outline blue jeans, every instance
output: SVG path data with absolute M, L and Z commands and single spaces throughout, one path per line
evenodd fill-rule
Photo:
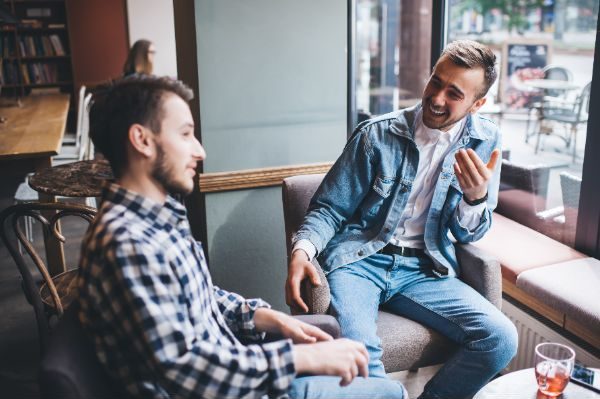
M 432 273 L 432 261 L 425 257 L 404 257 L 396 255 L 375 254 L 369 257 L 335 270 L 327 275 L 332 297 L 331 307 L 340 324 L 343 336 L 365 343 L 370 355 L 369 374 L 373 377 L 385 377 L 385 372 L 381 359 L 382 351 L 381 342 L 376 333 L 376 322 L 378 309 L 381 305 L 385 310 L 412 319 L 437 331 L 457 344 L 458 350 L 426 385 L 420 398 L 438 398 L 442 399 L 470 397 L 509 363 L 516 353 L 517 343 L 517 331 L 512 322 L 495 307 L 471 287 L 455 277 L 441 278 Z
M 343 387 L 339 386 L 340 377 L 318 376 L 302 376 L 295 379 L 292 384 L 289 394 L 290 398 L 295 399 L 305 398 L 308 399 L 333 399 L 337 398 L 342 399 L 409 399 L 404 387 L 399 382 L 384 378 L 366 378 L 358 377 L 354 379 L 350 385 Z

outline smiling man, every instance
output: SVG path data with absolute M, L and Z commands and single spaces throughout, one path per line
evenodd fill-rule
M 180 82 L 165 78 L 135 75 L 98 90 L 90 114 L 90 132 L 95 145 L 110 162 L 117 181 L 105 187 L 99 212 L 84 239 L 78 284 L 81 322 L 95 344 L 98 358 L 117 384 L 135 398 L 249 398 L 290 396 L 294 398 L 346 398 L 350 397 L 403 398 L 404 391 L 401 385 L 392 381 L 381 385 L 367 378 L 368 352 L 362 343 L 344 339 L 335 340 L 323 331 L 280 312 L 269 309 L 268 304 L 259 299 L 248 299 L 213 286 L 201 245 L 192 237 L 185 210 L 170 194 L 187 195 L 193 190 L 197 164 L 207 156 L 194 134 L 194 122 L 187 102 L 192 98 L 192 91 Z M 285 339 L 269 343 L 262 341 L 266 332 L 281 334 Z
M 458 344 L 460 348 L 427 384 L 420 398 L 462 398 L 471 396 L 492 377 L 507 365 L 516 352 L 517 336 L 515 327 L 501 312 L 474 290 L 457 278 L 459 267 L 449 233 L 460 243 L 476 241 L 484 235 L 491 225 L 492 212 L 497 202 L 500 167 L 500 134 L 494 123 L 476 114 L 485 101 L 485 95 L 496 79 L 495 56 L 489 48 L 472 41 L 458 41 L 449 44 L 436 64 L 424 91 L 421 103 L 411 108 L 380 116 L 360 124 L 313 197 L 301 227 L 293 239 L 294 247 L 288 270 L 286 298 L 289 305 L 301 311 L 308 309 L 300 296 L 300 282 L 305 279 L 319 285 L 319 277 L 310 261 L 317 255 L 326 274 L 331 292 L 331 307 L 341 326 L 343 335 L 365 343 L 370 355 L 369 372 L 372 377 L 386 378 L 381 358 L 382 352 L 375 322 L 379 307 L 413 319 L 436 330 Z

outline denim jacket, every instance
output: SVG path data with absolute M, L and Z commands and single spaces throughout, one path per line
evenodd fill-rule
M 341 155 L 327 174 L 312 199 L 302 225 L 293 238 L 293 243 L 306 238 L 316 247 L 318 259 L 326 274 L 341 266 L 349 264 L 374 254 L 388 243 L 396 230 L 411 190 L 419 159 L 419 152 L 414 139 L 416 118 L 422 104 L 378 117 L 360 124 L 346 145 Z M 501 161 L 497 164 L 488 187 L 487 206 L 476 229 L 470 230 L 460 226 L 457 209 L 462 196 L 462 191 L 453 170 L 454 155 L 460 148 L 472 148 L 484 162 L 488 161 L 493 150 L 500 147 L 500 132 L 493 122 L 477 114 L 469 114 L 460 138 L 443 161 L 434 192 L 424 231 L 425 251 L 433 262 L 438 275 L 455 276 L 460 273 L 453 244 L 448 234 L 450 231 L 458 243 L 468 243 L 480 239 L 491 226 L 491 214 L 497 203 Z

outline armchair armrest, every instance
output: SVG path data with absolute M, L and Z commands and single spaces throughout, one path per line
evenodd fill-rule
M 460 278 L 466 283 L 471 286 L 495 306 L 500 309 L 502 301 L 502 281 L 500 261 L 487 252 L 473 245 L 467 244 L 456 245 L 456 254 L 461 270 Z
M 341 330 L 338 322 L 334 317 L 330 315 L 316 314 L 310 314 L 308 315 L 295 315 L 292 317 L 299 319 L 299 320 L 317 327 L 324 331 L 330 335 L 335 339 L 341 337 Z M 284 338 L 279 334 L 267 333 L 265 337 L 265 342 L 272 342 Z
M 309 280 L 303 280 L 301 287 L 301 296 L 305 301 L 309 309 L 308 314 L 326 314 L 329 308 L 330 302 L 330 292 L 328 282 L 322 269 L 315 256 L 311 263 L 315 266 L 321 282 L 321 286 L 313 286 Z

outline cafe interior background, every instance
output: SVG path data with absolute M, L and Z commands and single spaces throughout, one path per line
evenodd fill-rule
M 447 41 L 468 38 L 488 44 L 497 55 L 500 79 L 490 91 L 483 113 L 497 122 L 502 133 L 505 163 L 535 173 L 526 200 L 514 198 L 516 204 L 527 203 L 527 213 L 508 208 L 507 217 L 584 256 L 597 260 L 600 254 L 600 181 L 594 172 L 600 169 L 599 115 L 588 111 L 600 102 L 598 62 L 594 62 L 598 43 L 598 0 L 462 0 L 434 1 L 348 0 L 309 1 L 229 0 L 216 2 L 204 0 L 76 0 L 3 1 L 9 11 L 25 7 L 24 21 L 14 24 L 2 15 L 0 38 L 2 61 L 0 114 L 33 96 L 64 93 L 70 96 L 65 138 L 77 129 L 79 90 L 119 76 L 130 45 L 140 38 L 150 39 L 156 47 L 154 74 L 180 78 L 194 89 L 196 96 L 191 105 L 197 124 L 197 135 L 209 153 L 200 170 L 199 185 L 186 202 L 195 237 L 203 242 L 215 284 L 246 296 L 265 298 L 276 309 L 288 312 L 283 293 L 287 260 L 280 180 L 292 174 L 323 173 L 332 165 L 358 121 L 418 103 L 432 66 Z M 21 288 L 20 275 L 4 244 L 0 244 L 0 299 L 5 321 L 0 326 L 0 390 L 17 397 L 37 397 L 36 375 L 39 353 L 36 320 Z M 578 347 L 590 366 L 600 367 L 598 330 L 582 337 L 546 319 L 530 306 L 515 306 L 544 334 L 566 340 Z M 14 204 L 17 188 L 36 167 L 32 160 L 0 157 L 0 211 Z M 41 54 L 26 56 L 8 45 L 17 34 L 26 38 L 58 36 L 65 53 Z M 14 65 L 30 63 L 51 71 L 44 82 L 9 81 Z M 80 237 L 85 227 L 64 224 L 64 234 L 70 237 Z M 79 247 L 65 248 L 66 263 L 75 267 Z M 0 150 L 9 152 L 1 130 L 10 128 L 11 120 L 0 123 Z M 559 119 L 556 109 L 578 110 L 569 121 Z M 33 222 L 33 243 L 38 247 L 44 243 Z M 567 180 L 576 182 L 567 193 Z

